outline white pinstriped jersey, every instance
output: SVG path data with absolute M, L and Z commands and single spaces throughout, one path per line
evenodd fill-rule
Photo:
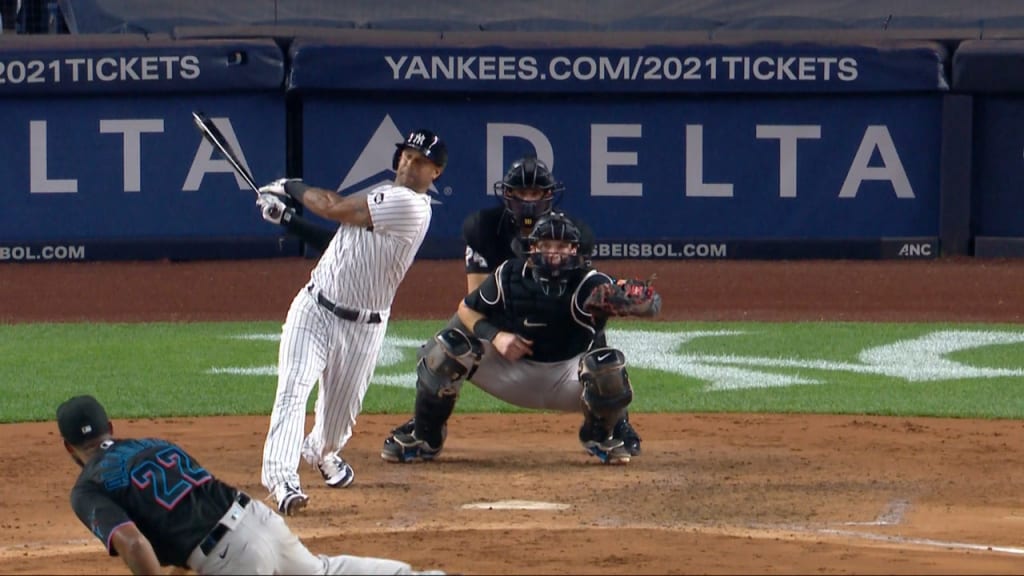
M 366 197 L 373 226 L 373 231 L 347 225 L 341 225 L 311 274 L 311 280 L 325 297 L 338 305 L 352 309 L 384 312 L 390 308 L 400 283 L 412 263 L 429 227 L 432 213 L 429 195 L 417 193 L 406 187 L 387 184 L 373 189 Z

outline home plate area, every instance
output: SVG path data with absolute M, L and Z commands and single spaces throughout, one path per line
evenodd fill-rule
M 1023 493 L 1024 425 L 1020 421 L 860 416 L 756 414 L 659 414 L 631 412 L 631 421 L 643 439 L 643 453 L 625 466 L 607 467 L 583 453 L 577 438 L 578 414 L 472 414 L 455 412 L 444 451 L 438 461 L 405 465 L 382 462 L 380 442 L 406 416 L 362 414 L 344 454 L 357 473 L 350 489 L 328 489 L 313 469 L 303 467 L 303 486 L 311 498 L 309 507 L 287 521 L 314 552 L 397 558 L 420 568 L 467 574 L 950 574 L 1020 574 L 1020 530 L 1024 517 L 1018 496 Z M 1015 263 L 945 260 L 933 262 L 712 262 L 618 261 L 601 264 L 616 276 L 643 277 L 657 271 L 664 304 L 662 320 L 765 321 L 1024 322 L 1024 266 Z M 7 267 L 0 285 L 0 301 L 19 303 L 7 308 L 6 322 L 282 320 L 291 298 L 309 275 L 310 262 L 299 259 L 244 262 L 45 264 Z M 9 505 L 0 529 L 0 571 L 12 574 L 125 574 L 125 564 L 109 556 L 71 512 L 67 495 L 78 469 L 55 440 L 54 422 L 1 425 L 0 462 L 6 463 L 1 500 Z M 268 418 L 264 416 L 114 420 L 118 434 L 174 438 L 225 480 L 262 499 L 259 471 Z M 462 261 L 417 261 L 395 299 L 393 318 L 435 318 L 442 327 L 466 286 Z
M 381 462 L 378 445 L 394 424 L 394 416 L 363 415 L 345 454 L 356 471 L 356 482 L 348 489 L 328 489 L 313 469 L 303 468 L 303 484 L 311 499 L 308 509 L 287 521 L 314 552 L 392 557 L 416 566 L 460 573 L 664 574 L 669 573 L 1018 573 L 1021 550 L 1015 547 L 1022 514 L 1001 495 L 1021 493 L 1017 476 L 985 472 L 994 452 L 1008 467 L 1021 465 L 1024 428 L 1016 422 L 838 416 L 635 414 L 635 423 L 644 438 L 644 453 L 625 466 L 604 466 L 582 452 L 575 437 L 577 416 L 541 413 L 490 415 L 454 414 L 445 451 L 437 461 L 404 465 Z M 109 557 L 65 505 L 75 466 L 52 442 L 52 423 L 5 425 L 0 457 L 4 462 L 32 461 L 34 468 L 65 472 L 40 478 L 26 467 L 11 468 L 6 501 L 19 502 L 0 535 L 0 559 L 6 573 L 126 573 L 123 563 Z M 199 462 L 213 462 L 223 478 L 262 498 L 267 494 L 257 482 L 266 417 L 220 417 L 116 422 L 126 434 L 172 436 L 191 448 Z M 881 457 L 877 447 L 884 446 L 899 458 Z

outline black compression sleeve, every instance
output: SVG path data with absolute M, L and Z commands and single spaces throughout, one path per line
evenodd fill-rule
M 284 188 L 287 194 L 301 203 L 302 201 L 302 196 L 312 187 L 300 180 L 290 180 L 284 183 Z
M 300 216 L 290 210 L 288 217 L 282 219 L 281 225 L 291 234 L 296 236 L 316 249 L 320 252 L 324 252 L 336 232 L 319 226 Z

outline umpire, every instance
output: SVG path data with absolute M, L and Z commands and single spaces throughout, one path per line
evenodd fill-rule
M 162 439 L 114 439 L 112 425 L 103 406 L 93 396 L 73 396 L 57 408 L 57 421 L 66 451 L 82 469 L 71 493 L 71 507 L 86 527 L 105 544 L 111 556 L 120 556 L 133 574 L 160 574 L 164 565 L 190 569 L 201 574 L 416 574 L 407 563 L 388 559 L 341 555 L 337 556 L 314 555 L 297 539 L 280 516 L 258 500 L 214 477 L 181 447 Z

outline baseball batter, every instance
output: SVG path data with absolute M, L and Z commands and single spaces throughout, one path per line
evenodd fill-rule
M 57 410 L 58 425 L 66 450 L 82 470 L 71 493 L 71 506 L 81 521 L 105 545 L 111 556 L 119 556 L 134 574 L 160 574 L 162 565 L 188 568 L 200 574 L 416 574 L 407 563 L 389 559 L 343 555 L 313 555 L 288 527 L 282 518 L 261 502 L 216 478 L 182 447 L 162 439 L 114 439 L 112 425 L 103 406 L 93 396 L 76 396 L 62 403 Z
M 403 142 L 398 143 L 391 163 L 396 172 L 394 183 L 373 189 L 368 195 L 342 196 L 295 179 L 282 179 L 264 187 L 258 201 L 265 219 L 302 231 L 311 228 L 296 214 L 294 201 L 319 216 L 341 223 L 311 274 L 310 279 L 293 300 L 282 331 L 278 363 L 278 385 L 263 456 L 262 483 L 273 495 L 281 512 L 289 515 L 305 506 L 309 498 L 301 489 L 298 471 L 300 457 L 318 468 L 328 487 L 349 487 L 355 474 L 339 453 L 352 433 L 384 339 L 392 301 L 427 232 L 431 217 L 429 187 L 441 174 L 447 162 L 447 147 L 436 134 L 423 129 L 411 132 Z M 309 395 L 318 380 L 320 384 L 315 407 L 315 423 L 308 435 L 304 435 L 305 409 Z
M 585 265 L 579 250 L 581 236 L 578 228 L 566 215 L 554 211 L 538 219 L 528 238 L 529 255 L 507 260 L 459 305 L 458 317 L 465 329 L 447 328 L 435 336 L 436 343 L 417 364 L 418 394 L 441 399 L 457 396 L 466 378 L 495 397 L 520 407 L 584 413 L 584 421 L 578 436 L 585 450 L 607 464 L 628 463 L 632 455 L 615 431 L 633 397 L 622 351 L 613 348 L 593 346 L 595 335 L 603 329 L 609 316 L 651 316 L 660 310 L 660 298 L 645 281 L 620 281 Z M 451 411 L 421 411 L 418 401 L 413 432 L 395 429 L 382 448 L 382 459 L 393 462 L 434 459 L 446 438 L 446 421 Z
M 463 223 L 463 237 L 466 245 L 465 260 L 468 294 L 472 292 L 506 260 L 523 255 L 522 243 L 529 235 L 538 219 L 550 213 L 564 191 L 564 185 L 556 179 L 546 164 L 534 156 L 525 156 L 512 163 L 501 181 L 494 182 L 494 190 L 503 204 L 470 214 Z M 445 422 L 454 410 L 457 395 L 438 396 L 419 379 L 417 389 L 414 417 L 392 431 L 392 435 L 412 435 L 415 431 L 416 437 L 441 439 L 447 431 L 434 429 Z M 403 450 L 401 456 L 395 456 L 395 441 L 389 436 L 382 450 L 382 458 L 389 461 L 408 461 L 422 457 L 429 459 L 437 456 L 442 446 L 436 442 L 432 443 L 436 450 L 427 449 L 421 443 L 418 456 L 415 449 Z M 626 412 L 616 424 L 614 435 L 622 440 L 632 456 L 639 454 L 641 439 L 628 420 Z M 580 233 L 579 254 L 585 257 L 593 252 L 594 234 L 583 221 L 572 219 Z M 444 329 L 468 332 L 456 313 Z M 421 360 L 439 344 L 436 336 L 422 346 L 419 352 Z M 593 337 L 593 348 L 606 347 L 604 331 L 600 329 Z

